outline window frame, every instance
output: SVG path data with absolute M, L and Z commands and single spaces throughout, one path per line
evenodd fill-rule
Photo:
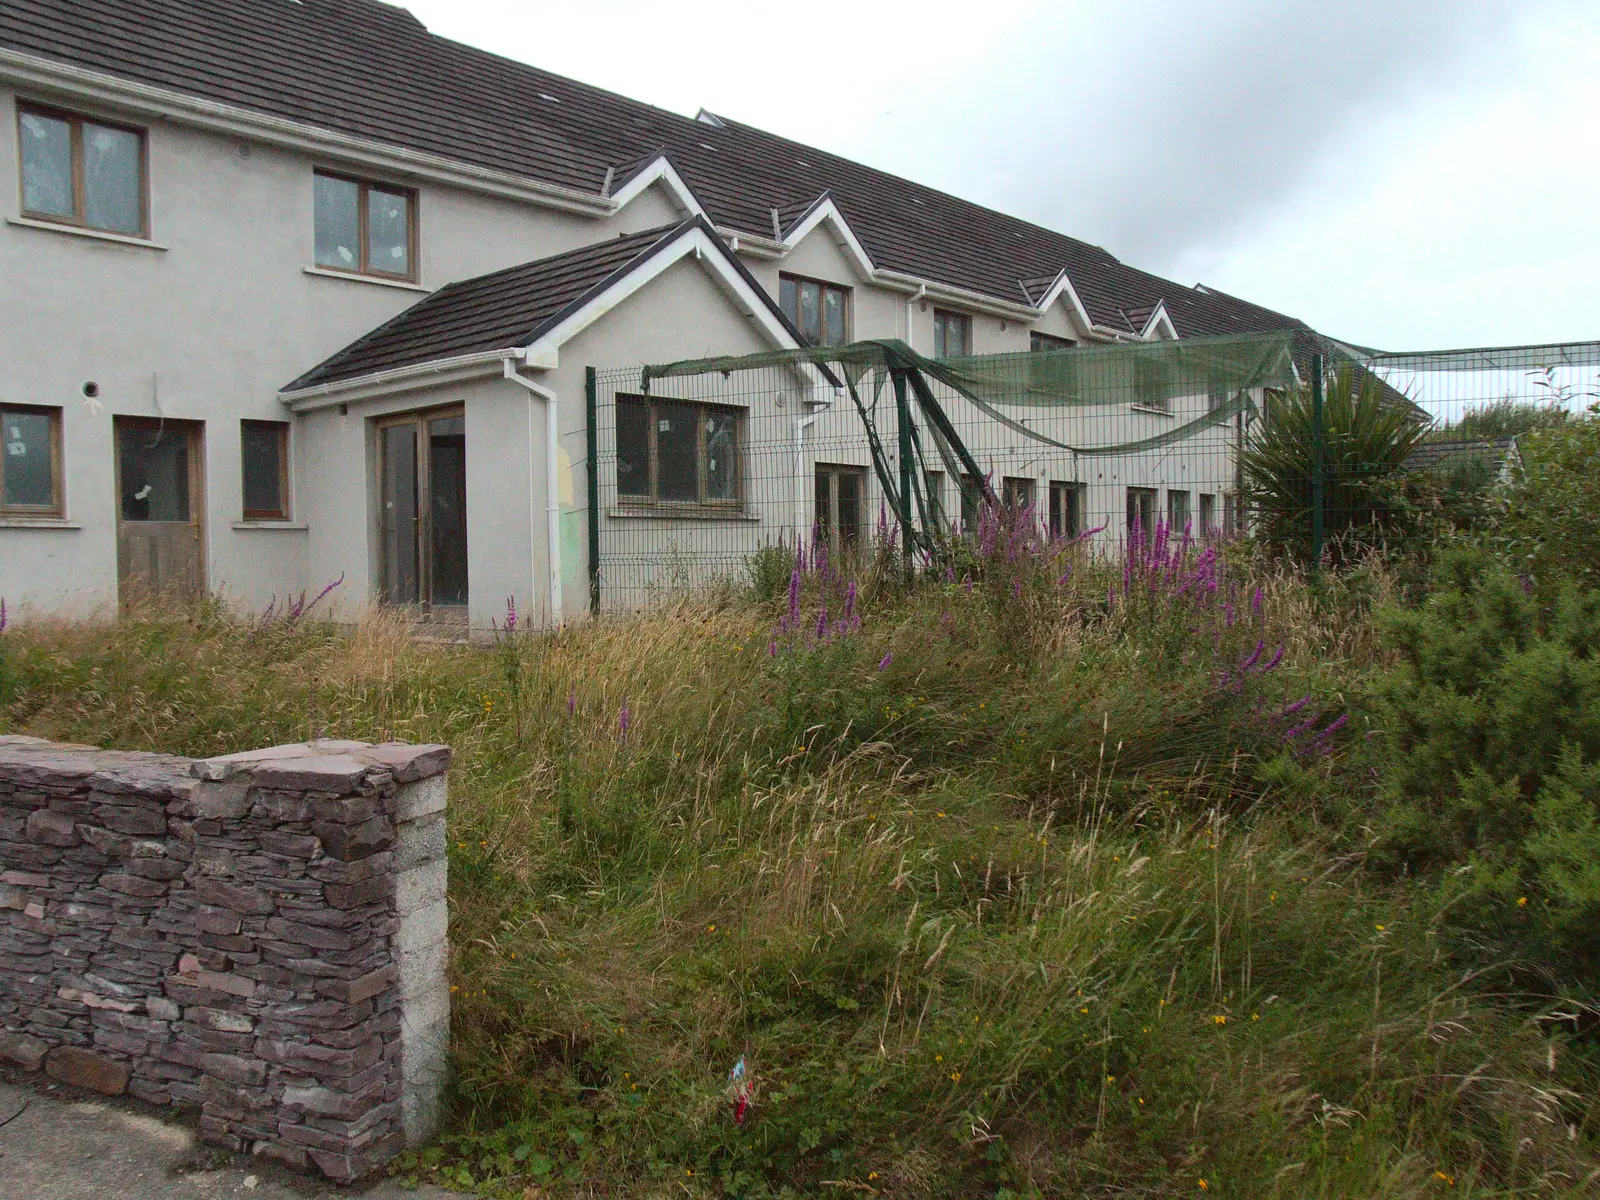
M 849 344 L 852 338 L 853 308 L 853 288 L 830 281 L 791 273 L 779 273 L 779 307 L 803 336 L 807 336 L 801 323 L 800 289 L 807 283 L 819 287 L 818 308 L 820 338 L 812 344 L 820 346 Z M 822 315 L 825 310 L 825 298 L 828 291 L 837 292 L 841 298 L 843 318 L 843 340 L 837 343 L 826 341 L 825 323 Z M 796 299 L 795 310 L 792 314 L 783 308 L 783 286 L 786 282 L 796 285 Z
M 0 518 L 60 518 L 64 517 L 63 438 L 64 410 L 60 407 L 19 404 L 2 404 L 0 408 L 0 419 L 5 413 L 14 412 L 45 416 L 49 420 L 50 436 L 50 458 L 51 502 L 46 505 L 6 504 L 4 497 L 5 454 L 0 454 Z
M 377 178 L 367 177 L 314 166 L 312 206 L 313 228 L 312 263 L 316 269 L 345 275 L 417 283 L 420 279 L 420 198 L 419 189 Z M 352 268 L 319 262 L 316 255 L 316 195 L 315 180 L 318 176 L 352 184 L 357 187 L 357 236 L 360 266 Z M 370 234 L 369 195 L 373 188 L 405 197 L 407 201 L 408 225 L 408 271 L 404 273 L 392 272 L 374 268 L 370 264 Z
M 1140 521 L 1141 535 L 1147 542 L 1155 535 L 1155 527 L 1160 520 L 1160 488 L 1134 485 L 1126 485 L 1125 490 L 1126 514 L 1126 535 L 1131 537 L 1136 515 L 1140 515 L 1139 510 L 1144 508 L 1147 500 L 1149 509 L 1148 521 Z
M 19 99 L 15 103 L 15 122 L 18 200 L 18 214 L 24 219 L 116 236 L 148 240 L 151 234 L 150 168 L 149 131 L 147 127 L 74 110 Z M 139 227 L 133 232 L 88 223 L 83 133 L 85 123 L 134 135 L 139 140 Z M 23 118 L 29 115 L 66 122 L 69 126 L 73 208 L 72 217 L 27 208 L 23 161 Z
M 1166 518 L 1169 532 L 1181 534 L 1183 528 L 1192 529 L 1194 514 L 1191 506 L 1192 494 L 1191 489 L 1170 488 L 1166 489 Z M 1178 526 L 1178 507 L 1182 507 L 1183 527 Z
M 1087 488 L 1082 482 L 1051 480 L 1049 484 L 1049 505 L 1047 531 L 1051 538 L 1074 540 L 1083 533 L 1086 525 L 1084 507 Z
M 1062 336 L 1045 333 L 1035 330 L 1030 330 L 1029 353 L 1046 352 L 1075 348 L 1079 345 L 1076 340 Z
M 973 318 L 971 314 L 951 309 L 945 309 L 936 307 L 933 314 L 934 324 L 934 357 L 938 359 L 970 356 L 973 352 Z M 953 320 L 960 322 L 963 329 L 963 344 L 960 352 L 955 354 L 950 353 L 948 347 L 948 335 L 949 323 Z M 941 337 L 940 331 L 941 321 L 945 327 L 945 335 Z
M 290 520 L 289 468 L 290 422 L 260 419 L 240 419 L 241 514 L 243 520 L 248 522 L 259 521 L 266 522 Z M 255 509 L 249 508 L 245 502 L 244 476 L 246 447 L 245 432 L 250 428 L 269 429 L 276 433 L 278 441 L 279 508 L 275 510 Z
M 1002 510 L 1019 513 L 1025 508 L 1032 508 L 1036 519 L 1037 515 L 1036 498 L 1037 480 L 1030 476 L 1002 476 L 1000 496 Z
M 821 534 L 832 555 L 839 556 L 850 553 L 866 540 L 869 530 L 867 515 L 868 467 L 830 462 L 814 462 L 813 467 L 813 543 Z M 841 481 L 846 475 L 855 479 L 857 491 L 857 520 L 851 527 L 841 522 L 840 505 Z M 816 483 L 826 479 L 828 496 L 827 527 L 822 529 L 816 501 Z
M 622 492 L 620 477 L 615 478 L 616 502 L 621 508 L 693 512 L 743 513 L 746 508 L 746 481 L 744 477 L 748 410 L 737 406 L 720 405 L 668 396 L 620 393 L 616 396 L 616 409 L 619 413 L 623 404 L 644 404 L 648 410 L 648 473 L 650 494 L 646 496 Z M 668 500 L 660 498 L 659 419 L 656 410 L 657 403 L 691 407 L 696 410 L 696 459 L 695 466 L 698 500 Z M 734 458 L 732 473 L 734 495 L 728 499 L 707 497 L 708 464 L 705 416 L 709 413 L 732 416 L 734 420 Z M 614 421 L 613 434 L 617 455 L 622 450 L 616 433 L 621 422 Z

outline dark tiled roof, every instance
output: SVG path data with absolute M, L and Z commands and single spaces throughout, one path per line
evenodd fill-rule
M 443 287 L 344 348 L 285 387 L 286 392 L 321 386 L 423 363 L 528 345 L 582 304 L 692 228 L 705 225 L 699 219 L 614 239 Z
M 610 172 L 613 191 L 663 150 L 717 225 L 771 237 L 775 207 L 785 228 L 829 191 L 876 266 L 1013 302 L 1034 297 L 1029 283 L 1067 271 L 1093 322 L 1123 331 L 1130 323 L 1123 315 L 1163 301 L 1181 337 L 1282 328 L 1310 332 L 1301 322 L 1216 292 L 1192 289 L 1124 265 L 1104 249 L 868 167 L 727 119 L 697 121 L 432 35 L 405 10 L 371 0 L 0 0 L 0 45 L 343 133 L 600 195 Z
M 1517 454 L 1516 438 L 1512 436 L 1484 439 L 1451 439 L 1447 429 L 1438 440 L 1425 441 L 1411 453 L 1401 466 L 1401 470 L 1407 472 L 1431 470 L 1462 465 L 1473 459 L 1483 460 L 1493 474 L 1499 474 Z

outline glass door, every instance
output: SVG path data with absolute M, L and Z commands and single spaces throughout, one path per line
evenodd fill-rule
M 467 597 L 466 457 L 464 413 L 457 411 L 405 415 L 384 420 L 378 427 L 381 579 L 380 596 L 385 604 L 418 607 L 445 617 L 464 617 Z

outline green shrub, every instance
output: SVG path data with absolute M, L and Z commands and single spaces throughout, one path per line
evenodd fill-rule
M 1456 552 L 1441 561 L 1433 597 L 1419 610 L 1386 612 L 1381 619 L 1402 663 L 1383 689 L 1382 706 L 1393 754 L 1387 787 L 1393 802 L 1381 835 L 1381 852 L 1409 868 L 1438 873 L 1464 865 L 1467 893 L 1457 910 L 1465 923 L 1496 935 L 1496 945 L 1557 963 L 1562 955 L 1600 954 L 1600 855 L 1600 606 L 1600 594 L 1567 581 L 1551 604 L 1544 604 L 1516 577 L 1481 552 Z
M 1592 415 L 1539 429 L 1518 439 L 1520 461 L 1497 541 L 1514 568 L 1532 578 L 1544 594 L 1551 595 L 1563 577 L 1575 577 L 1592 586 L 1600 583 L 1600 417 Z
M 1334 555 L 1345 558 L 1353 546 L 1377 542 L 1396 533 L 1403 510 L 1387 481 L 1425 437 L 1428 427 L 1415 407 L 1396 398 L 1375 376 L 1344 366 L 1328 381 L 1323 411 L 1324 531 Z M 1240 456 L 1247 499 L 1256 515 L 1256 535 L 1266 543 L 1304 559 L 1310 552 L 1316 454 L 1312 397 L 1308 388 L 1269 397 L 1262 428 L 1254 443 Z

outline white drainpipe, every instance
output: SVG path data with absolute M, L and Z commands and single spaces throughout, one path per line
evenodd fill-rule
M 916 305 L 927 296 L 927 287 L 925 283 L 920 285 L 917 291 L 909 296 L 906 302 L 906 315 L 905 340 L 908 346 L 913 346 L 914 316 Z
M 805 506 L 805 478 L 803 473 L 804 441 L 805 431 L 815 424 L 824 409 L 832 406 L 830 401 L 810 401 L 816 406 L 810 415 L 796 420 L 795 425 L 794 471 L 795 487 L 795 511 L 797 534 L 803 544 L 805 531 L 800 525 Z M 842 397 L 843 389 L 834 388 L 834 402 Z
M 528 390 L 528 442 L 530 550 L 530 587 L 537 596 L 537 572 L 533 530 L 536 526 L 536 506 L 532 485 L 535 451 L 533 406 L 535 395 L 543 400 L 546 417 L 546 529 L 550 586 L 549 594 L 552 625 L 558 626 L 563 623 L 562 578 L 559 520 L 560 515 L 558 470 L 559 414 L 558 398 L 554 391 L 532 381 L 517 371 L 515 358 L 507 357 L 503 363 L 504 377 Z

